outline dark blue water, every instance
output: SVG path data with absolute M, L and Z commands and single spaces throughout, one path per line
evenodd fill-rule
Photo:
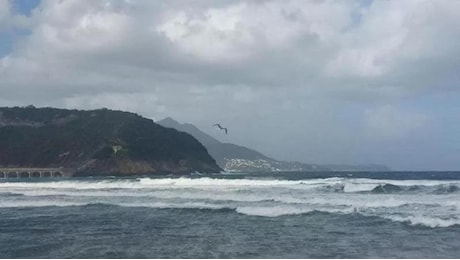
M 458 240 L 460 233 L 460 173 L 426 173 L 328 173 L 318 177 L 316 173 L 260 174 L 244 175 L 238 174 L 174 178 L 166 176 L 157 178 L 83 179 L 32 181 L 26 179 L 0 182 L 0 257 L 5 258 L 460 258 L 460 244 Z

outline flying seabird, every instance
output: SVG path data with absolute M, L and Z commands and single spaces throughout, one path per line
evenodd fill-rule
M 215 124 L 212 126 L 217 126 L 220 130 L 224 130 L 226 135 L 228 132 L 227 128 L 222 127 L 220 124 Z

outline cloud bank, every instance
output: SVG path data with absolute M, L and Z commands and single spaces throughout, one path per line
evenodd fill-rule
M 443 102 L 458 93 L 460 58 L 460 1 L 454 1 L 268 1 L 121 1 L 44 0 L 27 16 L 15 11 L 10 1 L 0 1 L 0 31 L 28 31 L 15 41 L 13 50 L 0 58 L 0 102 L 4 105 L 46 105 L 73 108 L 91 108 L 106 107 L 132 111 L 157 120 L 170 115 L 182 121 L 192 122 L 212 133 L 210 126 L 216 121 L 230 125 L 232 134 L 224 140 L 249 145 L 277 158 L 310 162 L 347 163 L 384 163 L 395 168 L 408 169 L 431 168 L 459 168 L 460 164 L 450 160 L 448 154 L 460 148 L 453 136 L 444 134 L 458 128 L 454 121 L 452 103 Z M 433 150 L 419 159 L 412 150 Z

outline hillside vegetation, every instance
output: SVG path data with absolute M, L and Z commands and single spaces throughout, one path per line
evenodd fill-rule
M 158 125 L 151 120 L 132 113 L 105 109 L 87 111 L 50 108 L 37 108 L 31 106 L 27 107 L 0 108 L 0 167 L 58 167 L 75 168 L 75 176 L 98 175 L 117 175 L 162 173 L 217 172 L 221 170 L 204 147 L 191 135 Z

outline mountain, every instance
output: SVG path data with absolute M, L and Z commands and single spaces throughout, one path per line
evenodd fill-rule
M 229 159 L 234 158 L 238 158 L 252 160 L 264 159 L 265 160 L 274 160 L 269 158 L 261 153 L 251 149 L 233 144 L 229 143 L 222 143 L 216 139 L 207 134 L 203 132 L 195 126 L 191 124 L 187 123 L 182 124 L 169 117 L 164 119 L 157 122 L 159 124 L 163 126 L 175 129 L 179 131 L 185 132 L 193 136 L 205 146 L 210 154 L 216 161 L 221 167 L 224 167 Z
M 51 168 L 62 167 L 74 170 L 74 176 L 122 175 L 162 173 L 188 173 L 197 171 L 205 173 L 220 172 L 220 168 L 209 154 L 203 145 L 189 134 L 155 124 L 152 120 L 144 118 L 133 113 L 103 109 L 87 111 L 50 108 L 37 108 L 31 106 L 27 107 L 0 108 L 0 167 L 42 167 Z
M 193 136 L 194 137 L 204 145 L 220 144 L 221 142 L 207 134 L 203 132 L 195 126 L 192 124 L 186 123 L 182 124 L 178 122 L 170 117 L 168 117 L 164 119 L 157 122 L 156 123 L 165 127 L 172 128 L 180 131 L 185 132 Z
M 189 133 L 202 143 L 207 149 L 209 153 L 216 161 L 218 165 L 228 171 L 242 171 L 247 172 L 270 171 L 388 171 L 390 170 L 387 166 L 373 164 L 365 165 L 338 165 L 309 164 L 292 161 L 282 161 L 271 158 L 255 150 L 246 147 L 228 143 L 223 143 L 202 131 L 192 124 L 186 123 L 180 123 L 170 117 L 156 122 L 165 127 L 172 128 L 184 132 Z
M 189 133 L 202 143 L 207 149 L 209 153 L 216 161 L 218 165 L 228 171 L 248 171 L 252 172 L 259 171 L 309 171 L 330 170 L 319 165 L 308 164 L 297 162 L 293 162 L 279 161 L 269 157 L 255 150 L 246 147 L 228 143 L 223 143 L 203 132 L 194 125 L 187 123 L 182 124 L 171 118 L 169 117 L 157 122 L 158 124 L 184 132 Z

